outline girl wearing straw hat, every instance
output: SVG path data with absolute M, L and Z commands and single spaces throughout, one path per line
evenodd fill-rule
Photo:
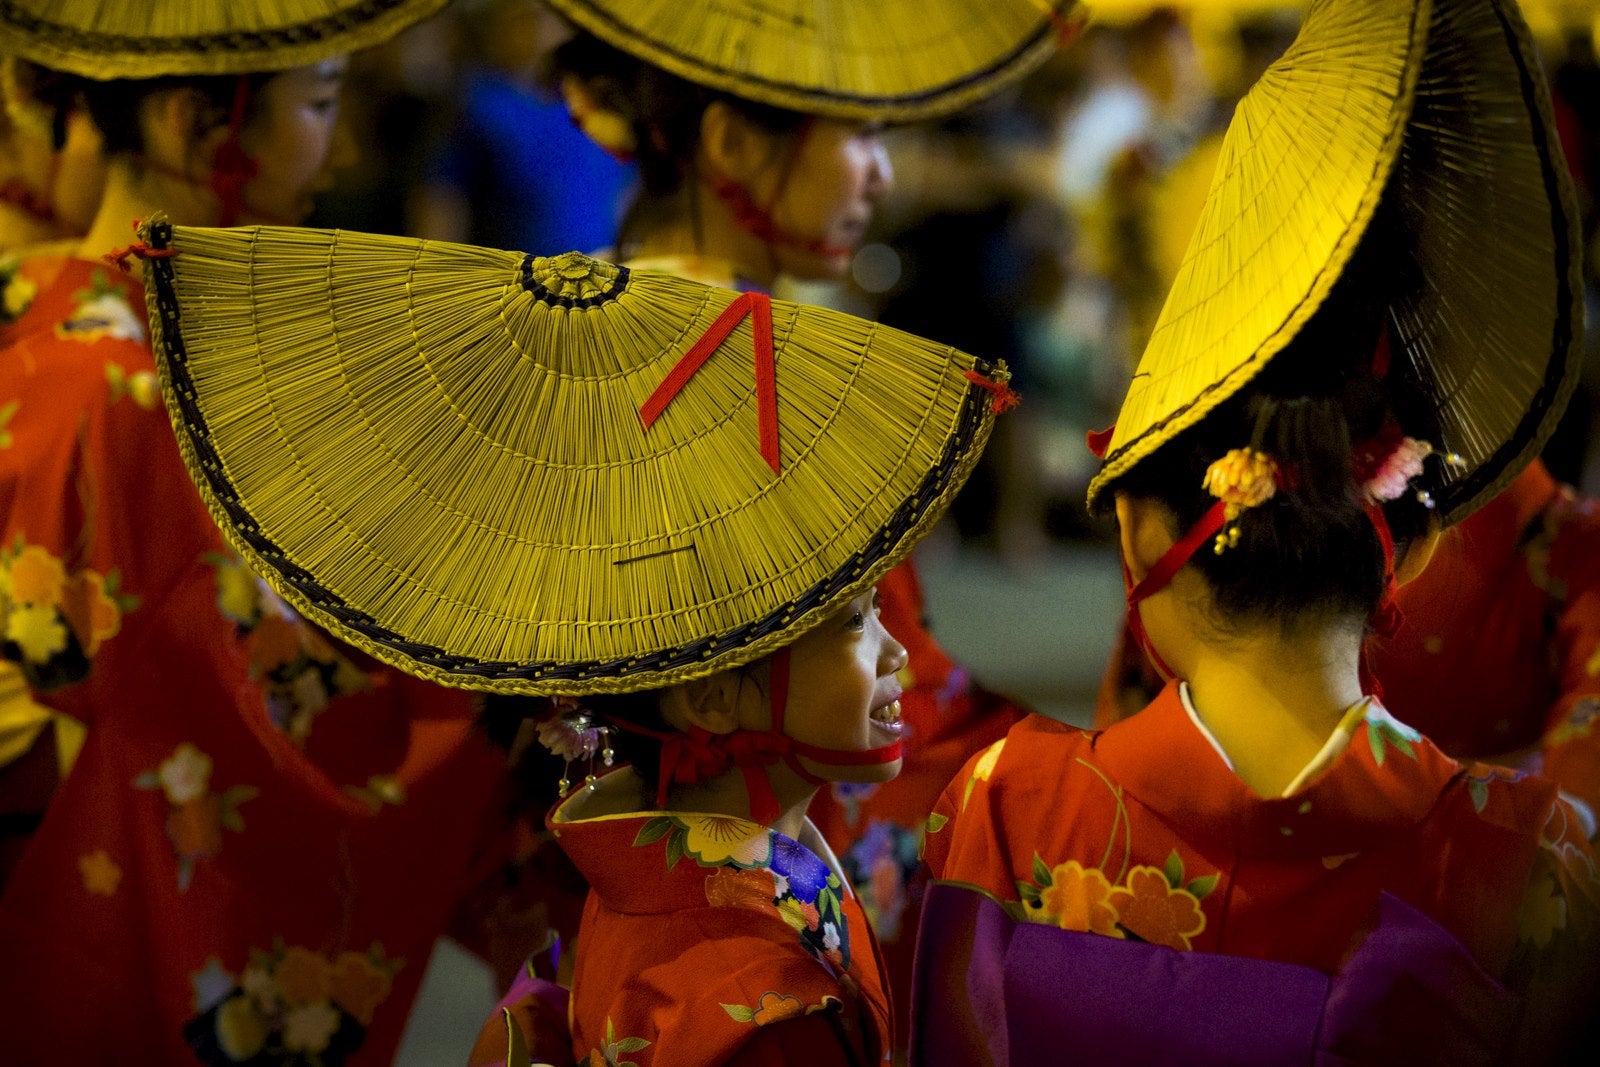
M 967 766 L 939 802 L 926 843 L 931 874 L 915 981 L 913 1059 L 927 1063 L 1026 1062 L 1068 1047 L 1090 1060 L 1251 1064 L 1298 1062 L 1568 1062 L 1595 1016 L 1600 940 L 1600 878 L 1574 813 L 1549 782 L 1452 760 L 1386 712 L 1361 660 L 1364 634 L 1392 627 L 1394 587 L 1426 564 L 1438 526 L 1457 522 L 1516 476 L 1549 433 L 1572 386 L 1579 315 L 1576 217 L 1526 30 L 1514 6 L 1497 0 L 1313 2 L 1297 42 L 1238 106 L 1201 223 L 1113 430 L 1095 441 L 1106 461 L 1089 499 L 1118 513 L 1133 633 L 1172 680 L 1146 711 L 1095 734 L 1030 717 Z
M 579 28 L 580 34 L 557 51 L 556 64 L 573 117 L 601 146 L 638 162 L 641 190 L 622 226 L 619 253 L 627 263 L 734 288 L 767 291 L 783 275 L 809 281 L 841 278 L 892 176 L 879 133 L 883 124 L 941 116 L 990 95 L 1042 60 L 1076 28 L 1076 4 L 1059 0 L 1009 0 L 984 6 L 981 19 L 972 5 L 902 1 L 872 4 L 787 2 L 775 5 L 707 5 L 686 18 L 683 7 L 638 0 L 556 0 L 550 5 Z M 885 622 L 909 649 L 901 706 L 906 735 L 906 770 L 892 783 L 839 783 L 821 794 L 811 814 L 858 882 L 898 986 L 909 974 L 915 917 L 918 842 L 924 817 L 940 790 L 968 755 L 1001 736 L 1020 714 L 1010 703 L 975 686 L 925 629 L 925 605 L 910 561 L 886 575 L 879 587 Z
M 872 589 L 937 519 L 970 470 L 1007 396 L 1003 373 L 948 348 L 838 314 L 566 254 L 553 258 L 334 231 L 185 229 L 156 221 L 143 229 L 163 385 L 190 471 L 229 542 L 293 606 L 361 650 L 434 682 L 540 700 L 517 744 L 540 742 L 562 758 L 561 799 L 545 824 L 590 882 L 566 1012 L 561 989 L 526 977 L 487 1062 L 781 1063 L 877 1063 L 891 1050 L 891 1012 L 875 942 L 855 893 L 804 811 L 822 784 L 890 780 L 902 760 L 898 703 L 905 650 L 882 626 Z
M 86 3 L 0 2 L 0 49 L 76 77 L 113 160 L 107 192 L 87 237 L 41 286 L 0 352 L 0 612 L 7 672 L 0 777 L 8 874 L 0 907 L 0 1022 L 11 1061 L 89 1063 L 113 1054 L 128 1064 L 390 1062 L 433 945 L 478 863 L 491 862 L 500 762 L 472 730 L 471 702 L 382 667 L 304 623 L 230 554 L 187 477 L 159 396 L 140 281 L 97 256 L 134 240 L 130 221 L 162 205 L 194 223 L 300 217 L 343 148 L 335 121 L 345 53 L 380 41 L 439 8 L 440 0 L 303 0 L 297 3 Z

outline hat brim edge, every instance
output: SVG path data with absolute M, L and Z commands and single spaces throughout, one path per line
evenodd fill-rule
M 1534 147 L 1539 158 L 1550 199 L 1557 258 L 1566 260 L 1567 270 L 1558 278 L 1557 313 L 1552 339 L 1552 352 L 1543 387 L 1530 400 L 1528 413 L 1504 445 L 1463 479 L 1449 486 L 1439 503 L 1443 526 L 1455 525 L 1499 494 L 1536 458 L 1551 437 L 1578 384 L 1581 369 L 1583 332 L 1583 284 L 1582 257 L 1572 252 L 1583 247 L 1581 213 L 1559 144 L 1548 136 L 1555 129 L 1554 111 L 1545 80 L 1534 73 L 1541 68 L 1537 50 L 1524 19 L 1508 16 L 1505 4 L 1496 1 L 1494 9 L 1507 38 L 1523 84 L 1523 99 L 1531 104 Z
M 26 28 L 15 21 L 0 21 L 0 50 L 47 68 L 97 80 L 262 73 L 292 69 L 381 44 L 411 26 L 438 13 L 449 0 L 375 0 L 386 9 L 351 27 L 346 13 L 290 29 L 264 30 L 254 35 L 260 40 L 248 48 L 239 47 L 240 34 L 216 34 L 198 37 L 156 39 L 84 31 L 34 18 Z
M 825 619 L 830 610 L 862 593 L 903 560 L 937 522 L 976 465 L 993 426 L 992 395 L 976 384 L 967 387 L 954 431 L 946 440 L 939 463 L 852 559 L 789 604 L 725 634 L 708 636 L 688 645 L 622 661 L 583 663 L 489 663 L 408 641 L 343 603 L 266 537 L 232 491 L 218 456 L 205 443 L 207 432 L 188 377 L 170 258 L 147 259 L 146 304 L 163 395 L 183 461 L 211 516 L 231 548 L 303 617 L 350 645 L 401 671 L 449 687 L 496 694 L 535 696 L 614 694 L 660 688 L 748 664 L 790 643 Z M 172 225 L 159 213 L 140 225 L 139 239 L 158 251 L 171 247 Z M 993 368 L 976 360 L 976 371 L 987 376 Z
M 559 14 L 612 46 L 682 78 L 748 100 L 805 114 L 850 121 L 911 122 L 944 117 L 987 98 L 1035 68 L 1056 51 L 1061 30 L 1045 15 L 1036 31 L 1003 57 L 988 66 L 922 92 L 893 96 L 858 96 L 815 89 L 805 90 L 730 70 L 712 67 L 640 34 L 601 11 L 578 1 L 551 5 Z M 1079 5 L 1073 1 L 1067 11 L 1075 11 Z

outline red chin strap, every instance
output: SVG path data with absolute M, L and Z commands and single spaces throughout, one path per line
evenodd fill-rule
M 657 732 L 624 722 L 615 723 L 620 728 L 656 738 L 662 742 L 656 800 L 657 808 L 665 808 L 672 785 L 693 785 L 716 777 L 736 766 L 741 772 L 749 797 L 752 821 L 768 826 L 783 813 L 766 769 L 782 761 L 805 781 L 820 786 L 827 781 L 809 772 L 800 761 L 802 757 L 827 766 L 863 766 L 889 763 L 903 758 L 903 742 L 863 750 L 830 749 L 794 740 L 782 732 L 789 684 L 790 652 L 786 647 L 771 655 L 770 677 L 772 729 L 766 731 L 738 730 L 718 735 L 695 726 L 688 731 Z
M 1218 500 L 1161 558 L 1139 583 L 1135 584 L 1125 558 L 1123 564 L 1129 630 L 1144 653 L 1166 681 L 1176 676 L 1161 658 L 1149 640 L 1143 625 L 1138 606 L 1140 602 L 1167 586 L 1180 569 L 1188 563 L 1199 546 L 1214 538 L 1226 521 L 1226 502 Z
M 250 97 L 248 77 L 240 74 L 236 82 L 234 98 L 231 106 L 227 139 L 218 147 L 212 162 L 210 186 L 220 202 L 219 226 L 231 226 L 236 224 L 244 206 L 244 188 L 259 172 L 260 162 L 245 151 L 242 145 L 241 136 Z
M 790 232 L 777 223 L 772 212 L 786 190 L 794 169 L 794 163 L 811 131 L 815 120 L 808 116 L 799 128 L 793 150 L 767 206 L 761 206 L 744 186 L 725 176 L 713 175 L 707 183 L 712 192 L 728 208 L 737 227 L 760 240 L 771 249 L 786 248 L 831 259 L 847 257 L 853 253 L 853 247 L 829 244 L 824 237 L 806 237 Z

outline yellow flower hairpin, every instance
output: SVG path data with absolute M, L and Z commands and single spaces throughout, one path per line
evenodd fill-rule
M 1224 515 L 1227 526 L 1214 538 L 1213 549 L 1218 554 L 1237 544 L 1240 536 L 1236 521 L 1244 510 L 1258 506 L 1275 496 L 1279 482 L 1279 469 L 1274 460 L 1265 453 L 1247 448 L 1239 448 L 1230 451 L 1209 466 L 1203 480 L 1203 488 L 1225 504 Z

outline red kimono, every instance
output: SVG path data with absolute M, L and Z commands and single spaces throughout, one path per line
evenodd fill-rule
M 70 259 L 37 292 L 0 353 L 0 624 L 2 628 L 0 805 L 14 866 L 0 900 L 0 1021 L 7 1062 L 153 1064 L 390 1063 L 432 948 L 463 892 L 500 848 L 482 828 L 496 824 L 501 762 L 473 732 L 470 700 L 377 666 L 308 627 L 229 554 L 185 471 L 156 384 L 138 283 L 105 265 Z
M 1142 713 L 1097 734 L 1031 716 L 968 765 L 947 789 L 930 821 L 926 857 L 935 885 L 920 937 L 913 1046 L 929 1062 L 963 1062 L 947 1040 L 930 1050 L 928 1034 L 1011 1034 L 1011 1053 L 1046 1034 L 1154 1053 L 1193 1045 L 1188 1062 L 1257 1062 L 1238 1041 L 1264 1041 L 1287 1007 L 1271 991 L 1309 984 L 1300 1029 L 1286 1028 L 1258 1062 L 1287 1062 L 1285 1050 L 1314 1044 L 1324 1054 L 1382 1053 L 1386 1060 L 1427 1051 L 1494 1060 L 1522 1021 L 1521 1040 L 1549 1040 L 1551 1052 L 1599 1007 L 1593 983 L 1600 941 L 1600 886 L 1593 853 L 1550 783 L 1482 765 L 1462 766 L 1372 703 L 1352 714 L 1298 787 L 1282 798 L 1261 798 L 1239 779 L 1199 725 L 1175 683 Z M 1186 1006 L 1219 996 L 1215 975 L 1186 979 L 1218 965 L 1228 970 L 1222 998 L 1252 1026 L 1208 1049 L 1234 1021 L 1212 1010 L 1179 1028 Z M 1027 1016 L 1027 983 L 1092 973 L 1085 991 L 1051 988 L 1058 1016 Z M 1407 930 L 1369 958 L 1378 932 Z M 1273 971 L 1232 967 L 1238 958 L 1272 962 Z M 1258 999 L 1238 997 L 1265 972 Z M 1104 994 L 1107 982 L 1151 987 Z M 1349 1011 L 1353 998 L 1379 1010 Z
M 1385 701 L 1395 714 L 1457 757 L 1492 760 L 1545 775 L 1595 810 L 1600 810 L 1600 506 L 1556 482 L 1540 462 L 1533 463 L 1503 493 L 1447 534 L 1423 576 L 1400 589 L 1397 599 L 1405 618 L 1395 638 L 1374 645 L 1373 666 L 1384 687 Z
M 1541 462 L 1534 462 L 1506 490 L 1446 534 L 1424 574 L 1397 591 L 1404 621 L 1395 637 L 1371 643 L 1372 664 L 1388 708 L 1456 758 L 1500 763 L 1551 778 L 1567 793 L 1600 812 L 1600 505 L 1555 482 Z M 1095 724 L 1104 727 L 1140 709 L 1161 683 L 1124 628 L 1095 707 Z
M 753 823 L 727 816 L 636 810 L 643 804 L 637 776 L 627 771 L 607 775 L 590 790 L 580 789 L 552 812 L 547 825 L 592 885 L 579 936 L 569 1010 L 572 1061 L 600 1067 L 711 1067 L 721 1064 L 819 1066 L 881 1063 L 891 1050 L 891 1008 L 875 939 L 859 904 L 826 845 L 810 824 L 799 841 Z M 503 1062 L 505 1022 L 493 1019 L 472 1062 Z M 532 1033 L 522 1034 L 533 1057 L 548 1058 L 550 1051 Z M 512 1017 L 524 1020 L 539 1016 L 532 993 Z

